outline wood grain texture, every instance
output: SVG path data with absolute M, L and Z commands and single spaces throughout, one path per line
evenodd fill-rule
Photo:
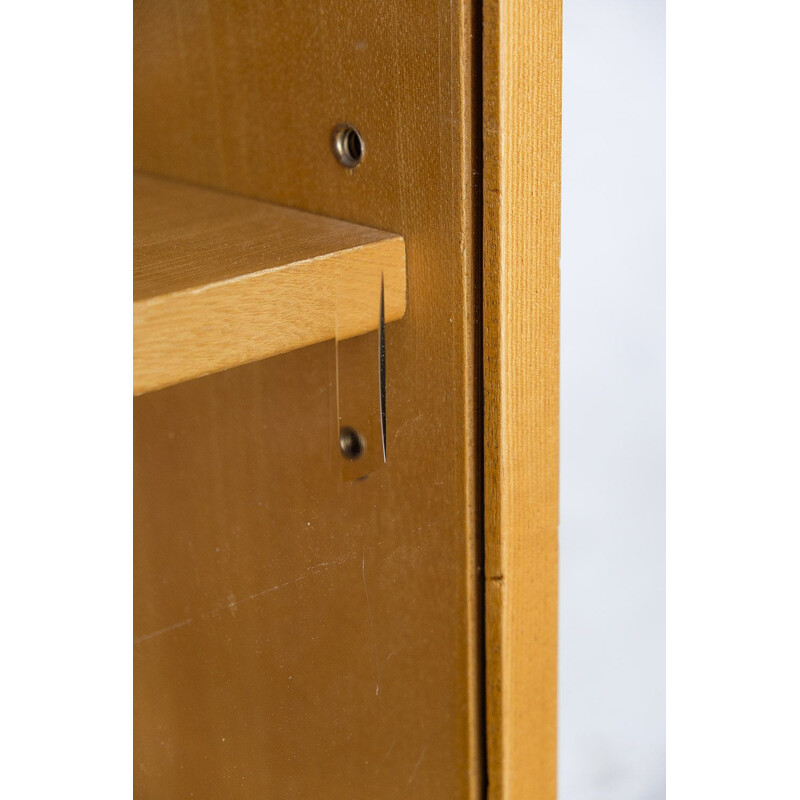
M 387 464 L 363 481 L 342 482 L 333 438 L 336 403 L 336 358 L 332 342 L 322 343 L 134 398 L 134 748 L 136 797 L 255 798 L 466 798 L 477 800 L 483 791 L 478 523 L 475 304 L 480 239 L 479 16 L 478 6 L 466 0 L 401 0 L 397 2 L 230 0 L 136 0 L 134 7 L 134 166 L 143 170 L 399 234 L 407 245 L 408 307 L 404 318 L 386 327 Z M 359 129 L 367 149 L 355 170 L 342 169 L 330 152 L 331 129 L 344 120 Z
M 402 237 L 367 227 L 150 176 L 134 176 L 134 219 L 133 390 L 136 395 L 338 337 L 344 340 L 376 329 L 379 320 L 381 275 L 384 283 L 384 311 L 386 323 L 402 318 L 406 307 L 405 251 Z
M 561 76 L 561 0 L 486 0 L 483 5 L 484 161 L 484 401 L 487 705 L 489 800 L 554 800 L 556 793 L 556 705 L 558 558 L 558 440 Z

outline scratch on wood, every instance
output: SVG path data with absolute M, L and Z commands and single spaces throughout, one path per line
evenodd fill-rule
M 423 748 L 421 753 L 414 767 L 407 783 L 407 788 L 411 785 L 424 758 L 427 750 L 427 746 Z
M 362 576 L 366 598 L 373 652 L 376 676 L 376 689 L 375 693 L 378 697 L 380 690 L 380 669 L 378 659 L 377 643 L 375 637 L 373 621 L 365 571 L 365 549 L 362 548 Z
M 328 562 L 322 562 L 308 568 L 300 575 L 292 579 L 270 587 L 243 598 L 218 607 L 206 614 L 212 614 L 228 608 L 234 608 L 242 603 L 282 589 L 306 579 L 310 575 L 315 574 L 325 569 L 352 561 L 356 558 L 356 554 L 347 554 L 338 558 Z
M 410 419 L 405 420 L 400 426 L 395 433 L 393 439 L 393 444 L 396 443 L 405 429 L 419 421 L 423 416 L 421 412 L 417 414 L 417 415 Z
M 398 739 L 392 741 L 390 746 L 378 765 L 377 769 L 380 770 L 383 765 L 391 753 Z
M 242 603 L 282 589 L 299 582 L 310 576 L 330 567 L 337 566 L 355 560 L 357 555 L 350 553 L 328 562 L 322 562 L 310 567 L 297 577 L 273 586 L 245 597 L 216 607 L 210 610 L 199 614 L 199 618 L 206 618 L 226 609 L 233 609 Z M 134 638 L 134 645 L 184 626 L 192 622 L 193 618 L 189 618 L 151 633 Z M 362 552 L 362 574 L 363 572 L 363 550 Z M 372 627 L 372 618 L 370 613 L 370 624 Z M 369 608 L 369 599 L 367 594 L 367 600 Z
M 151 633 L 140 636 L 134 639 L 134 644 L 137 644 L 141 642 L 158 636 L 186 625 L 192 622 L 192 618 L 188 618 L 188 619 L 181 621 Z

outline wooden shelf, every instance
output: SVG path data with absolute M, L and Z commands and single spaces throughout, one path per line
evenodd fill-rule
M 349 338 L 377 328 L 383 277 L 385 322 L 401 319 L 406 309 L 405 245 L 399 235 L 241 197 L 158 178 L 134 174 L 134 296 L 133 300 L 134 394 L 139 394 L 334 338 Z

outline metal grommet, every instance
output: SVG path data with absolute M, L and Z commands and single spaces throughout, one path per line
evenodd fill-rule
M 339 163 L 346 168 L 354 168 L 362 161 L 365 150 L 363 139 L 357 130 L 349 124 L 343 123 L 335 127 L 332 134 L 332 150 Z

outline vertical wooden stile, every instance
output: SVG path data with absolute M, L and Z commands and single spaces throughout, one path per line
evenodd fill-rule
M 558 419 L 561 82 L 561 3 L 557 0 L 485 0 L 483 10 L 484 220 L 483 314 L 484 423 L 488 800 L 554 800 L 556 793 L 556 705 L 558 557 Z

